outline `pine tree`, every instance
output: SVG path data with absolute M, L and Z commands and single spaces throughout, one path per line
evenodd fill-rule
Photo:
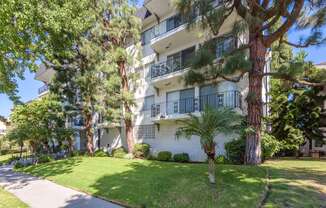
M 287 1 L 283 0 L 264 0 L 260 1 L 248 0 L 226 0 L 218 1 L 219 5 L 216 7 L 211 0 L 178 0 L 176 4 L 178 8 L 186 20 L 190 23 L 188 27 L 197 26 L 209 32 L 209 41 L 201 47 L 197 54 L 192 68 L 186 77 L 186 83 L 192 83 L 216 80 L 218 78 L 222 78 L 230 81 L 237 82 L 247 73 L 249 77 L 249 92 L 246 99 L 248 104 L 248 125 L 255 131 L 250 131 L 247 136 L 246 143 L 246 153 L 245 160 L 246 164 L 257 164 L 261 163 L 261 131 L 262 109 L 262 79 L 266 76 L 273 76 L 281 79 L 285 79 L 312 86 L 321 86 L 325 84 L 325 80 L 322 80 L 323 83 L 312 83 L 305 80 L 299 79 L 295 75 L 302 67 L 296 70 L 294 65 L 283 67 L 281 71 L 264 73 L 264 68 L 268 51 L 275 42 L 283 43 L 296 47 L 305 47 L 322 43 L 326 41 L 322 34 L 322 28 L 326 21 L 325 17 L 326 13 L 325 2 L 321 0 L 314 1 L 294 0 Z M 240 16 L 234 23 L 231 33 L 235 36 L 240 43 L 237 48 L 225 54 L 223 64 L 216 64 L 215 47 L 217 41 L 226 35 L 220 35 L 220 30 L 222 26 L 231 15 L 234 15 L 235 11 Z M 311 36 L 300 39 L 300 43 L 291 43 L 283 37 L 291 28 L 300 30 L 305 29 L 311 29 Z M 242 41 L 243 34 L 249 34 L 248 41 Z M 193 18 L 193 11 L 196 11 L 201 18 Z M 235 74 L 240 75 L 236 77 L 230 76 Z M 215 39 L 211 39 L 212 35 Z
M 131 66 L 137 55 L 129 52 L 127 47 L 135 49 L 131 44 L 137 44 L 139 40 L 140 23 L 138 17 L 135 16 L 136 9 L 126 1 L 119 0 L 113 1 L 99 0 L 93 2 L 92 6 L 88 8 L 89 15 L 94 19 L 85 29 L 85 33 L 75 39 L 75 46 L 69 50 L 75 50 L 74 57 L 59 57 L 60 64 L 53 67 L 57 72 L 55 82 L 52 84 L 54 92 L 61 95 L 62 100 L 66 105 L 68 111 L 75 115 L 81 114 L 84 119 L 87 138 L 88 153 L 93 154 L 93 129 L 96 128 L 96 118 L 100 115 L 103 119 L 112 123 L 120 122 L 120 118 L 124 120 L 129 151 L 131 151 L 133 145 L 132 124 L 132 117 L 131 108 L 134 104 L 132 90 L 131 86 L 134 75 L 131 70 Z
M 131 108 L 135 105 L 133 93 L 134 82 L 136 75 L 132 68 L 137 63 L 139 54 L 137 45 L 140 43 L 140 32 L 141 26 L 139 18 L 136 15 L 136 8 L 127 0 L 115 0 L 109 1 L 103 0 L 99 0 L 97 6 L 93 7 L 93 11 L 96 15 L 96 21 L 90 33 L 89 45 L 93 52 L 89 54 L 96 67 L 100 69 L 105 81 L 102 91 L 107 95 L 102 98 L 106 105 L 110 107 L 106 113 L 106 117 L 117 122 L 123 119 L 128 147 L 128 151 L 131 152 L 133 147 L 133 132 L 132 115 Z M 96 60 L 96 57 L 100 57 L 100 60 Z

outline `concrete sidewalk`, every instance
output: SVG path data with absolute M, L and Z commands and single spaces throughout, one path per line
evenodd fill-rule
M 40 179 L 29 175 L 13 172 L 11 166 L 0 166 L 0 186 L 4 187 L 6 191 L 7 191 L 13 194 L 32 208 L 122 208 L 122 207 L 111 203 L 88 195 L 56 184 L 47 180 Z

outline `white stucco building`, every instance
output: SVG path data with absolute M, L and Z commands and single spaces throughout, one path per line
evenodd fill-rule
M 135 91 L 135 99 L 138 106 L 133 109 L 134 143 L 147 143 L 151 145 L 151 153 L 156 154 L 160 151 L 170 151 L 174 153 L 188 153 L 192 161 L 202 161 L 207 158 L 200 146 L 199 138 L 194 136 L 190 140 L 184 139 L 176 139 L 175 132 L 179 126 L 176 121 L 180 119 L 188 119 L 188 113 L 194 113 L 199 115 L 204 106 L 208 104 L 215 107 L 230 107 L 244 115 L 248 112 L 245 99 L 248 92 L 248 77 L 244 76 L 238 83 L 229 82 L 221 79 L 216 84 L 208 83 L 201 85 L 186 86 L 182 78 L 189 68 L 189 61 L 192 55 L 207 38 L 195 28 L 188 30 L 185 23 L 174 7 L 171 0 L 145 0 L 143 7 L 138 10 L 138 14 L 142 21 L 142 62 L 140 66 L 135 66 L 135 70 L 140 74 Z M 97 148 L 126 146 L 123 124 L 104 128 L 98 128 L 95 132 L 94 144 Z M 239 46 L 240 42 L 246 42 L 247 36 L 243 36 L 235 38 L 230 35 L 216 45 L 216 54 L 217 60 L 225 52 Z M 236 135 L 218 135 L 216 139 L 217 145 L 217 154 L 225 154 L 224 143 L 233 139 Z M 231 33 L 232 25 L 239 17 L 234 12 L 222 26 L 220 35 L 225 35 Z M 52 69 L 41 69 L 36 78 L 47 83 L 53 75 Z M 76 147 L 83 150 L 85 146 L 84 136 L 76 136 Z M 268 98 L 266 91 L 268 87 L 268 80 L 264 80 L 263 99 L 265 103 Z M 79 134 L 83 135 L 82 128 Z

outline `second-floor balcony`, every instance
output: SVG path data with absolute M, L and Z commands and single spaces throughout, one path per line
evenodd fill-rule
M 175 100 L 166 102 L 153 104 L 151 108 L 151 116 L 155 122 L 167 121 L 170 120 L 183 119 L 187 118 L 189 113 L 199 114 L 200 112 L 204 110 L 205 106 L 209 106 L 215 108 L 230 108 L 238 110 L 242 110 L 242 97 L 240 91 L 226 91 L 207 95 L 203 95 L 198 97 L 193 97 L 182 99 Z

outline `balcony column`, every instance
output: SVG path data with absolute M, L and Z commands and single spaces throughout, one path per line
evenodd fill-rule
M 194 90 L 195 104 L 195 112 L 199 112 L 200 108 L 199 103 L 200 105 L 200 99 L 199 101 L 200 97 L 200 90 L 199 86 L 195 86 Z

